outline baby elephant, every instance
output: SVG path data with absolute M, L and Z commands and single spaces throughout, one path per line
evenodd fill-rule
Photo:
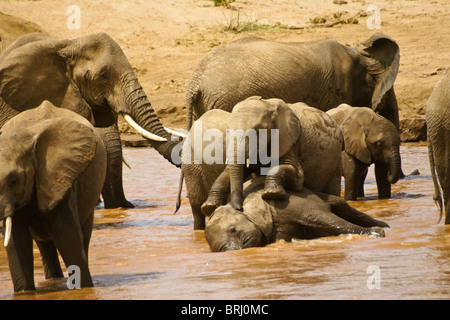
M 389 227 L 386 223 L 376 220 L 365 214 L 351 207 L 341 198 L 337 196 L 311 191 L 305 188 L 298 192 L 288 191 L 288 197 L 284 200 L 264 200 L 262 196 L 264 189 L 264 177 L 259 176 L 248 181 L 244 184 L 245 199 L 242 211 L 236 210 L 229 204 L 219 207 L 214 211 L 205 228 L 205 237 L 210 247 L 213 252 L 242 249 L 252 247 L 260 247 L 279 240 L 291 241 L 293 238 L 306 239 L 344 234 L 365 234 L 384 237 L 383 227 Z
M 106 170 L 106 152 L 101 138 L 95 133 L 92 125 L 80 115 L 68 110 L 57 108 L 48 101 L 44 101 L 38 108 L 23 112 L 9 121 L 3 126 L 0 137 L 0 217 L 3 221 L 4 240 L 11 274 L 15 292 L 35 289 L 33 259 L 33 238 L 41 252 L 46 278 L 59 278 L 63 276 L 57 253 L 58 250 L 67 268 L 72 265 L 79 267 L 80 285 L 84 287 L 93 285 L 88 265 L 88 250 L 93 224 L 94 210 L 103 186 Z
M 367 174 L 368 168 L 371 164 L 375 163 L 375 172 L 379 198 L 391 198 L 391 185 L 397 182 L 401 174 L 400 137 L 398 130 L 390 121 L 374 112 L 372 109 L 364 107 L 352 107 L 346 104 L 342 104 L 336 108 L 332 109 L 327 112 L 341 128 L 344 138 L 344 150 L 342 153 L 342 171 L 345 181 L 345 193 L 344 198 L 347 200 L 357 200 L 357 197 L 364 197 L 364 182 Z

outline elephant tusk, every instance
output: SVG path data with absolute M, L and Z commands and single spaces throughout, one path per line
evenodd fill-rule
M 163 128 L 169 133 L 173 135 L 178 136 L 184 138 L 188 137 L 187 136 L 186 134 L 170 129 L 166 127 Z
M 10 241 L 12 228 L 12 220 L 11 216 L 7 216 L 5 222 L 5 233 L 4 246 L 7 247 Z
M 155 141 L 164 142 L 168 140 L 165 138 L 160 137 L 152 133 L 151 133 L 144 129 L 135 122 L 130 115 L 126 114 L 123 114 L 123 118 L 127 121 L 128 124 L 140 134 L 146 138 Z

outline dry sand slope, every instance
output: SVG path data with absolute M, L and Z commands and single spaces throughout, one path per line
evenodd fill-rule
M 213 1 L 185 0 L 101 0 L 97 1 L 81 0 L 0 1 L 0 12 L 22 19 L 17 20 L 0 14 L 0 36 L 5 39 L 42 28 L 48 34 L 62 38 L 71 38 L 90 33 L 102 31 L 111 35 L 123 48 L 163 123 L 174 128 L 185 128 L 184 98 L 186 86 L 192 71 L 205 54 L 219 45 L 243 36 L 256 35 L 281 41 L 297 41 L 321 39 L 334 39 L 344 44 L 354 45 L 364 40 L 375 32 L 382 32 L 397 41 L 401 50 L 401 64 L 395 87 L 399 103 L 403 140 L 423 138 L 424 114 L 427 99 L 440 76 L 450 63 L 450 0 L 316 0 L 312 1 L 298 0 L 276 0 L 272 1 L 238 0 L 226 6 L 215 7 Z M 71 13 L 66 10 L 73 4 L 80 8 L 80 29 L 67 27 L 67 21 L 71 22 Z M 379 10 L 380 30 L 369 28 L 367 22 L 375 22 L 374 15 L 365 13 L 371 5 Z M 326 25 L 317 27 L 317 23 Z

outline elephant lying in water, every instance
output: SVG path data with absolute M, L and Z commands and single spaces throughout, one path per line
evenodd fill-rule
M 276 186 L 283 196 L 285 187 L 300 190 L 304 185 L 312 190 L 325 192 L 331 194 L 340 195 L 341 179 L 340 173 L 341 161 L 340 153 L 343 147 L 343 139 L 341 131 L 335 122 L 324 112 L 301 103 L 287 104 L 279 99 L 262 99 L 258 97 L 250 97 L 238 103 L 231 113 L 218 109 L 210 110 L 194 123 L 183 146 L 183 157 L 188 158 L 183 161 L 181 168 L 186 180 L 186 186 L 194 218 L 194 229 L 205 229 L 205 215 L 209 215 L 218 206 L 227 202 L 227 196 L 231 183 L 236 188 L 235 197 L 241 199 L 243 179 L 253 172 L 261 173 L 260 168 L 264 163 L 262 157 L 266 150 L 277 149 L 277 157 L 268 157 L 271 162 L 279 161 L 272 167 L 278 171 L 269 170 L 267 174 L 268 187 Z M 254 133 L 252 144 L 250 133 L 240 162 L 229 153 L 230 147 L 236 149 L 237 138 L 229 135 L 230 130 Z M 278 138 L 271 137 L 272 129 L 278 132 Z M 267 192 L 268 198 L 274 199 L 273 194 Z M 265 162 L 266 166 L 274 164 Z M 230 173 L 234 170 L 235 176 Z M 228 156 L 230 161 L 226 164 Z M 248 167 L 243 164 L 248 163 Z
M 284 200 L 263 200 L 262 195 L 264 187 L 264 177 L 260 176 L 248 181 L 244 184 L 245 199 L 242 211 L 236 210 L 229 204 L 219 207 L 214 211 L 205 228 L 205 237 L 212 251 L 215 252 L 263 246 L 278 240 L 290 241 L 294 238 L 307 239 L 344 234 L 366 234 L 384 238 L 384 227 L 389 227 L 385 222 L 379 221 L 351 207 L 340 197 L 318 192 L 313 192 L 305 188 L 298 192 L 288 191 L 288 197 Z

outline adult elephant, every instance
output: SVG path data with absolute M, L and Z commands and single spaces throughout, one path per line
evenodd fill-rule
M 15 291 L 35 290 L 33 266 L 33 238 L 41 252 L 46 278 L 56 278 L 63 277 L 57 251 L 59 252 L 67 268 L 72 265 L 79 267 L 80 285 L 84 287 L 93 285 L 88 265 L 88 249 L 93 226 L 94 210 L 104 183 L 106 171 L 106 151 L 100 136 L 94 132 L 94 128 L 87 120 L 71 111 L 55 107 L 49 101 L 44 101 L 39 107 L 24 112 L 9 121 L 3 126 L 0 137 L 0 217 L 4 222 L 4 239 L 12 279 Z
M 343 147 L 343 139 L 340 129 L 326 113 L 301 103 L 289 105 L 278 99 L 265 100 L 258 97 L 251 97 L 237 104 L 231 113 L 221 110 L 210 110 L 195 122 L 183 147 L 182 171 L 186 179 L 187 192 L 194 216 L 194 229 L 203 229 L 205 225 L 205 217 L 212 213 L 217 207 L 227 202 L 227 197 L 231 186 L 231 198 L 237 208 L 241 205 L 243 180 L 253 172 L 259 173 L 266 168 L 266 186 L 264 195 L 265 199 L 278 199 L 286 197 L 286 189 L 301 190 L 304 185 L 316 190 L 340 195 L 340 170 L 341 162 L 340 153 Z M 246 150 L 241 154 L 234 152 L 238 139 L 237 131 L 246 133 L 249 142 L 245 146 Z M 275 130 L 278 136 L 276 140 L 272 135 L 270 130 Z
M 38 106 L 46 99 L 58 107 L 71 110 L 83 116 L 97 127 L 106 128 L 104 134 L 108 157 L 108 177 L 109 185 L 105 185 L 104 192 L 107 207 L 132 206 L 124 197 L 122 182 L 122 152 L 119 134 L 115 126 L 118 114 L 122 114 L 142 135 L 152 140 L 152 146 L 167 159 L 171 162 L 171 151 L 177 142 L 169 141 L 170 135 L 162 125 L 156 115 L 129 62 L 120 47 L 111 37 L 104 33 L 96 33 L 73 39 L 57 39 L 41 34 L 31 34 L 19 38 L 5 49 L 0 57 L 0 127 L 9 119 L 21 112 Z
M 242 38 L 219 47 L 207 54 L 194 71 L 187 88 L 186 99 L 188 129 L 194 119 L 198 118 L 207 111 L 213 109 L 221 109 L 229 111 L 239 102 L 251 96 L 262 96 L 262 98 L 279 98 L 288 103 L 304 102 L 310 106 L 326 111 L 343 103 L 355 106 L 368 106 L 394 123 L 399 128 L 398 108 L 393 86 L 399 67 L 399 47 L 392 39 L 381 34 L 375 34 L 357 47 L 349 47 L 332 40 L 295 43 L 284 43 L 271 41 L 256 37 Z
M 384 227 L 389 227 L 386 223 L 377 220 L 351 207 L 341 197 L 318 192 L 313 192 L 305 188 L 300 191 L 288 191 L 286 200 L 264 200 L 262 195 L 264 191 L 264 177 L 260 176 L 246 182 L 244 187 L 245 199 L 242 210 L 236 210 L 230 203 L 219 207 L 214 211 L 205 228 L 205 237 L 212 251 L 216 252 L 243 249 L 251 247 L 260 247 L 279 240 L 290 241 L 294 238 L 299 239 L 307 239 L 344 234 L 366 234 L 384 238 Z
M 432 178 L 434 186 L 434 194 L 433 198 L 438 205 L 442 216 L 443 209 L 445 213 L 445 224 L 450 224 L 450 68 L 446 72 L 436 85 L 428 101 L 426 111 L 427 136 L 428 142 L 428 152 Z
M 342 103 L 339 107 L 326 111 L 336 122 L 341 128 L 344 138 L 344 143 L 345 147 L 342 153 L 342 171 L 345 181 L 345 193 L 344 198 L 347 200 L 357 200 L 357 197 L 364 197 L 364 181 L 366 177 L 369 166 L 374 163 L 383 165 L 388 171 L 381 175 L 379 169 L 376 173 L 376 179 L 379 199 L 391 197 L 391 184 L 395 184 L 400 177 L 401 171 L 400 140 L 400 136 L 397 129 L 390 121 L 374 112 L 372 109 L 365 107 L 353 107 Z

